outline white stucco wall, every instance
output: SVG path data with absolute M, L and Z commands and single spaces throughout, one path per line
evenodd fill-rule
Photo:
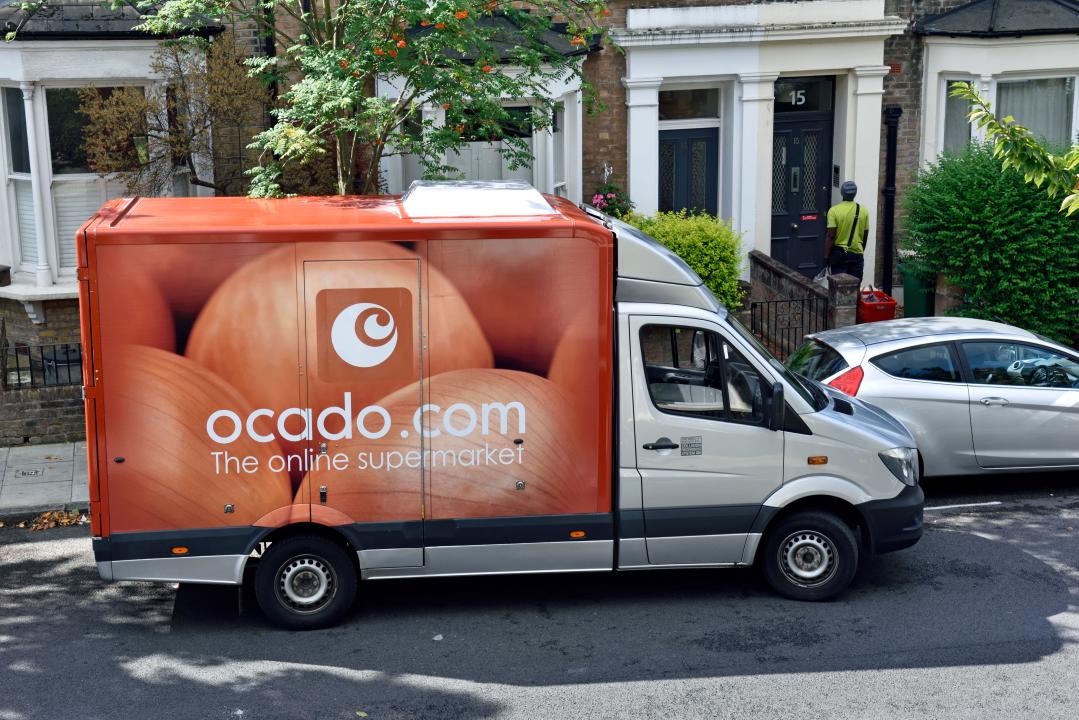
M 841 179 L 854 179 L 864 191 L 857 198 L 876 218 L 883 78 L 889 70 L 883 64 L 885 38 L 903 32 L 906 21 L 884 15 L 884 0 L 822 0 L 818 1 L 713 7 L 636 9 L 628 11 L 626 27 L 613 33 L 626 52 L 626 89 L 628 112 L 628 189 L 639 211 L 650 213 L 658 208 L 658 92 L 689 83 L 708 83 L 720 88 L 724 99 L 721 126 L 719 209 L 743 235 L 743 250 L 771 251 L 772 142 L 775 80 L 788 76 L 836 76 L 833 161 L 840 165 Z M 867 282 L 871 280 L 876 248 L 874 243 L 866 250 Z

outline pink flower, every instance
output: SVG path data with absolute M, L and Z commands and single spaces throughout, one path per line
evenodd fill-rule
M 607 193 L 606 197 L 609 199 L 613 199 L 617 196 L 613 193 Z

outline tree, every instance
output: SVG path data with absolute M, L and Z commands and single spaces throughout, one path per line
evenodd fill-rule
M 1022 173 L 1010 167 L 1002 171 L 992 143 L 974 141 L 959 154 L 945 153 L 919 172 L 915 183 L 906 191 L 904 201 L 907 247 L 915 252 L 907 267 L 930 275 L 942 274 L 950 283 L 964 290 L 958 314 L 1006 322 L 1071 344 L 1076 336 L 1075 310 L 1079 303 L 1079 223 L 1059 212 L 1057 202 L 1025 180 Z
M 503 108 L 503 99 L 530 98 L 530 126 L 541 129 L 550 125 L 557 100 L 548 96 L 547 87 L 571 75 L 583 81 L 580 55 L 602 36 L 598 18 L 608 13 L 602 0 L 532 0 L 526 10 L 510 0 L 264 0 L 247 5 L 243 0 L 167 0 L 160 5 L 144 0 L 138 6 L 146 14 L 143 29 L 163 36 L 190 30 L 196 19 L 231 15 L 254 20 L 284 51 L 277 56 L 249 60 L 252 73 L 274 78 L 286 86 L 272 112 L 275 123 L 256 137 L 253 146 L 261 152 L 260 166 L 253 170 L 252 195 L 280 195 L 287 166 L 327 158 L 334 166 L 337 194 L 376 192 L 380 159 L 393 154 L 418 155 L 429 176 L 447 172 L 441 157 L 474 137 L 501 141 L 511 168 L 532 162 L 526 141 L 505 130 L 521 120 Z M 419 111 L 426 103 L 445 110 L 445 123 L 437 123 Z M 389 97 L 374 94 L 376 79 L 388 80 L 395 90 Z
M 149 88 L 127 87 L 105 92 L 94 87 L 80 90 L 80 111 L 89 119 L 83 135 L 89 168 L 103 175 L 116 173 L 125 183 L 130 194 L 159 195 L 171 189 L 177 167 L 186 168 L 190 184 L 213 189 L 221 194 L 234 194 L 246 185 L 242 157 L 244 144 L 250 141 L 264 117 L 270 99 L 267 89 L 255 78 L 250 76 L 244 63 L 246 57 L 232 33 L 226 31 L 210 43 L 197 37 L 166 42 L 154 53 L 150 69 L 162 81 Z M 235 132 L 239 146 L 234 153 L 224 138 Z
M 986 139 L 992 143 L 994 156 L 1001 160 L 1004 170 L 1013 169 L 1022 174 L 1025 181 L 1045 190 L 1050 197 L 1066 194 L 1059 209 L 1070 215 L 1079 209 L 1079 144 L 1075 144 L 1063 155 L 1054 154 L 1026 128 L 1018 124 L 1011 115 L 999 120 L 993 113 L 991 106 L 980 94 L 973 83 L 955 83 L 950 95 L 969 101 L 972 106 L 968 117 L 972 124 L 985 132 Z

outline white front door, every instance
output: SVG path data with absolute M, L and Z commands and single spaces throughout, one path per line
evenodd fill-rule
M 740 562 L 747 537 L 765 498 L 782 483 L 784 433 L 767 429 L 766 397 L 770 387 L 765 377 L 714 324 L 653 316 L 634 316 L 630 322 L 636 457 L 642 480 L 645 533 L 649 564 L 720 564 Z

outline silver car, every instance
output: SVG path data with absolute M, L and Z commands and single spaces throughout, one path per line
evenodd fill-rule
M 785 362 L 789 369 L 883 408 L 905 424 L 917 440 L 925 475 L 959 475 L 992 471 L 1055 470 L 1079 467 L 1079 352 L 1035 334 L 1004 324 L 974 319 L 933 317 L 870 323 L 812 334 Z

